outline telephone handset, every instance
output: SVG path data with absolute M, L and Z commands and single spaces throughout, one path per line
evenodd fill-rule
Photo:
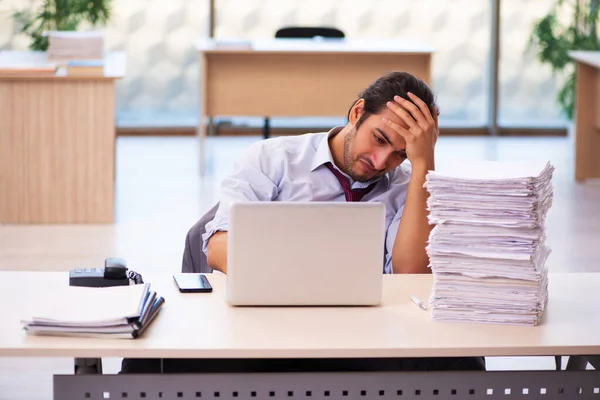
M 131 279 L 136 284 L 143 283 L 142 276 L 133 271 L 128 271 L 125 260 L 120 258 L 106 258 L 104 268 L 93 268 L 71 269 L 69 275 L 69 286 L 96 287 L 123 286 L 129 285 Z

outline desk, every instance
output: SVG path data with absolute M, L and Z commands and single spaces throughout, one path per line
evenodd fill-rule
M 345 116 L 360 92 L 379 76 L 392 71 L 406 71 L 415 74 L 431 85 L 431 60 L 434 49 L 428 44 L 388 40 L 366 41 L 347 40 L 339 41 L 316 41 L 304 39 L 273 39 L 237 45 L 226 45 L 214 40 L 203 40 L 196 46 L 200 52 L 200 104 L 198 133 L 200 140 L 200 159 L 202 173 L 205 165 L 204 144 L 206 118 L 222 115 L 235 116 L 288 117 L 325 116 Z
M 600 52 L 582 51 L 574 51 L 569 53 L 572 59 L 576 61 L 576 76 L 574 129 L 575 143 L 575 180 L 580 181 L 590 178 L 600 178 L 600 159 L 597 154 L 600 150 Z
M 121 51 L 107 54 L 105 62 L 105 72 L 103 76 L 83 77 L 66 76 L 62 69 L 56 74 L 45 76 L 25 76 L 18 74 L 3 73 L 0 77 L 0 223 L 113 223 L 115 143 L 115 115 L 114 82 L 125 75 L 126 57 Z M 13 64 L 43 65 L 47 59 L 44 52 L 2 51 L 0 55 L 0 67 Z
M 549 307 L 541 325 L 537 327 L 523 327 L 475 324 L 452 324 L 431 321 L 428 314 L 409 301 L 408 294 L 412 293 L 423 299 L 428 299 L 432 280 L 430 275 L 384 275 L 383 304 L 377 307 L 269 308 L 233 308 L 224 302 L 225 275 L 208 276 L 215 291 L 211 294 L 182 294 L 178 292 L 169 274 L 144 274 L 145 281 L 149 282 L 166 301 L 161 313 L 141 338 L 134 340 L 113 340 L 26 336 L 20 329 L 19 319 L 30 305 L 40 300 L 42 295 L 59 295 L 61 288 L 68 284 L 68 274 L 57 272 L 0 272 L 0 298 L 3 320 L 0 330 L 0 356 L 21 357 L 37 356 L 51 357 L 228 358 L 301 358 L 491 356 L 535 356 L 600 354 L 600 320 L 596 317 L 600 305 L 600 274 L 551 274 Z M 519 379 L 532 387 L 541 379 L 547 389 L 557 384 L 584 384 L 589 375 L 567 373 L 561 378 L 547 379 L 554 371 L 543 371 L 529 374 L 520 371 L 516 375 L 498 373 L 494 379 Z M 164 378 L 152 378 L 143 382 L 127 377 L 109 376 L 113 381 L 130 379 L 132 384 L 147 385 L 151 381 L 165 383 Z M 454 373 L 439 374 L 437 383 L 443 386 L 446 378 L 449 384 L 460 385 Z M 211 375 L 207 382 L 222 384 L 232 390 L 233 381 Z M 464 385 L 491 385 L 489 378 L 478 375 L 478 384 L 468 379 Z M 386 374 L 380 376 L 379 385 L 398 383 Z M 93 385 L 96 378 L 87 376 L 78 382 Z M 420 382 L 415 375 L 409 375 L 411 381 Z M 595 374 L 595 388 L 599 380 Z

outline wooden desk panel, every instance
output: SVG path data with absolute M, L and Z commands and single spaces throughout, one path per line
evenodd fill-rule
M 578 52 L 570 52 L 571 57 L 577 62 L 576 71 L 576 82 L 574 127 L 575 151 L 575 180 L 580 181 L 590 178 L 600 178 L 600 143 L 600 52 Z
M 360 92 L 381 75 L 393 71 L 406 71 L 415 74 L 431 85 L 431 59 L 434 49 L 425 44 L 413 43 L 403 43 L 399 41 L 332 41 L 286 40 L 277 39 L 248 43 L 247 48 L 243 45 L 218 47 L 215 41 L 202 41 L 196 46 L 200 52 L 200 99 L 198 135 L 200 142 L 200 154 L 201 174 L 204 174 L 205 160 L 204 147 L 206 119 L 210 117 L 229 116 L 295 117 L 345 116 Z
M 105 76 L 95 77 L 38 76 L 30 77 L 4 75 L 0 79 L 0 223 L 113 223 L 114 208 L 115 144 L 115 126 L 114 73 L 124 72 L 124 54 L 111 57 L 119 61 L 106 70 Z M 10 61 L 10 52 L 2 52 L 0 56 L 0 63 Z M 29 57 L 33 60 L 43 60 L 38 52 Z M 20 52 L 15 52 L 15 59 L 27 58 Z
M 381 75 L 391 71 L 402 70 L 416 74 L 426 81 L 430 83 L 430 56 L 426 54 L 338 54 L 328 53 L 318 54 L 280 53 L 260 54 L 226 53 L 222 54 L 213 53 L 205 55 L 206 69 L 205 88 L 206 116 L 222 115 L 303 117 L 308 116 L 344 116 L 361 91 Z
M 83 82 L 79 81 L 60 82 L 45 80 L 36 82 L 14 79 L 9 81 L 0 81 L 0 95 L 7 107 L 0 107 L 0 119 L 9 121 L 0 133 L 0 170 L 2 174 L 0 189 L 0 221 L 6 223 L 72 223 L 113 222 L 114 176 L 114 85 L 108 81 Z
M 549 305 L 540 326 L 532 327 L 481 324 L 433 322 L 428 313 L 415 306 L 408 298 L 411 293 L 426 301 L 430 297 L 432 275 L 384 275 L 383 280 L 383 299 L 380 307 L 232 307 L 225 303 L 226 276 L 219 274 L 207 275 L 214 289 L 212 293 L 179 293 L 170 274 L 147 274 L 140 270 L 145 279 L 166 301 L 161 312 L 143 336 L 137 339 L 99 339 L 29 336 L 22 331 L 19 322 L 27 313 L 28 308 L 47 297 L 60 296 L 61 289 L 68 285 L 68 274 L 64 272 L 0 272 L 0 299 L 2 319 L 0 326 L 0 356 L 99 357 L 230 358 L 296 358 L 498 356 L 600 355 L 600 319 L 596 316 L 600 305 L 600 274 L 573 273 L 567 274 L 549 274 Z

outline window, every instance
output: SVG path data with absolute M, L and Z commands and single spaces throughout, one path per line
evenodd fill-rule
M 433 84 L 441 109 L 440 124 L 481 126 L 486 125 L 488 97 L 487 71 L 490 50 L 491 2 L 466 0 L 437 0 L 433 3 L 400 0 L 217 0 L 216 5 L 216 23 L 215 34 L 216 38 L 238 38 L 261 39 L 274 37 L 276 30 L 285 25 L 331 25 L 343 30 L 348 38 L 378 38 L 425 41 L 437 49 L 432 64 Z
M 420 2 L 405 0 L 215 0 L 215 37 L 220 38 L 255 39 L 272 38 L 278 29 L 287 25 L 326 25 L 341 28 L 348 38 L 415 40 L 426 42 L 434 47 L 432 84 L 441 109 L 440 124 L 444 127 L 488 126 L 488 110 L 490 95 L 490 72 L 493 1 L 453 0 L 432 0 Z M 210 0 L 114 0 L 112 18 L 105 29 L 105 46 L 107 50 L 124 50 L 127 54 L 127 75 L 116 83 L 117 125 L 121 127 L 136 126 L 193 126 L 197 125 L 199 88 L 199 57 L 194 43 L 209 35 Z M 535 51 L 526 51 L 534 22 L 546 15 L 557 0 L 502 0 L 500 12 L 498 78 L 498 123 L 500 127 L 566 127 L 567 119 L 556 101 L 556 96 L 564 80 L 562 76 L 554 76 L 549 66 L 543 65 L 536 59 Z M 0 47 L 16 50 L 27 50 L 28 41 L 9 18 L 0 31 Z M 14 0 L 11 4 L 16 8 L 28 7 L 28 0 Z M 0 12 L 9 11 L 0 0 Z M 345 115 L 333 123 L 345 122 Z M 262 117 L 254 122 L 262 126 Z M 285 121 L 292 126 L 299 122 Z M 329 122 L 318 126 L 331 126 Z
M 113 16 L 105 29 L 105 46 L 107 50 L 124 50 L 127 55 L 127 68 L 125 78 L 118 80 L 115 87 L 117 122 L 118 126 L 193 126 L 197 123 L 199 80 L 198 53 L 194 45 L 199 39 L 208 35 L 209 0 L 113 0 Z
M 499 64 L 498 125 L 508 127 L 562 127 L 566 125 L 566 116 L 562 114 L 561 110 L 556 100 L 556 96 L 563 82 L 560 76 L 554 76 L 549 66 L 540 64 L 535 55 L 535 48 L 527 52 L 527 47 L 534 23 L 545 16 L 557 0 L 503 0 L 501 4 L 500 17 L 500 49 Z

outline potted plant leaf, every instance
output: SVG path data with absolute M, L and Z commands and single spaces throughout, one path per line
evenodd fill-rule
M 76 31 L 82 22 L 86 22 L 90 24 L 94 27 L 107 22 L 111 15 L 111 0 L 43 0 L 41 5 L 35 10 L 24 10 L 13 13 L 14 19 L 22 24 L 21 33 L 24 33 L 31 37 L 30 49 L 45 51 L 48 49 L 48 38 L 44 33 L 51 31 Z

